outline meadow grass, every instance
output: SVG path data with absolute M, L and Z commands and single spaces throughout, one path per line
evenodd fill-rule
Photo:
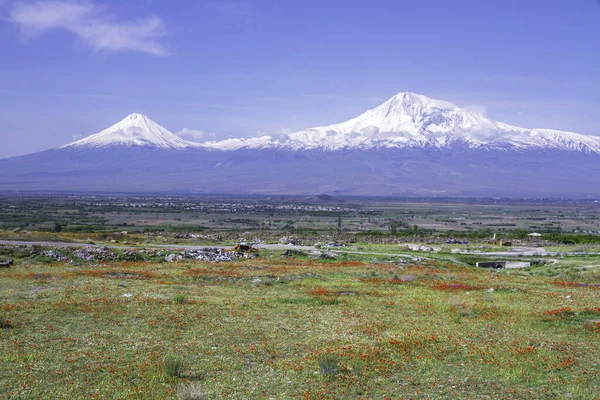
M 22 263 L 0 271 L 0 319 L 10 322 L 0 327 L 0 398 L 53 399 L 251 398 L 306 399 L 359 398 L 519 398 L 544 399 L 569 398 L 592 399 L 600 396 L 600 286 L 584 286 L 561 278 L 481 270 L 432 259 L 414 264 L 375 264 L 359 261 L 322 261 L 260 258 L 233 263 L 207 263 L 190 261 L 170 263 L 126 262 L 73 265 L 57 263 Z

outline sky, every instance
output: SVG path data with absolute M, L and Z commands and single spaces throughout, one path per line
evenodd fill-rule
M 527 128 L 550 128 L 600 136 L 600 0 L 504 0 L 500 1 L 452 0 L 325 0 L 0 0 L 0 157 L 20 155 L 56 147 L 104 129 L 133 112 L 142 113 L 172 131 L 200 141 L 302 129 L 341 122 L 374 107 L 401 91 L 410 91 L 475 109 L 492 119 Z

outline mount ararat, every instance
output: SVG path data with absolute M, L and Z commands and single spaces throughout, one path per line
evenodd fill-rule
M 479 113 L 413 93 L 400 93 L 381 105 L 343 123 L 317 127 L 297 132 L 199 143 L 184 140 L 143 115 L 133 114 L 103 131 L 58 148 L 28 155 L 0 160 L 0 190 L 71 191 L 98 192 L 264 194 L 309 194 L 324 193 L 345 195 L 400 196 L 410 195 L 431 196 L 573 197 L 600 196 L 600 137 L 547 129 L 525 129 L 490 120 Z

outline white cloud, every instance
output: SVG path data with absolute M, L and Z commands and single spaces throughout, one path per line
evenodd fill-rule
M 127 22 L 118 22 L 103 13 L 101 8 L 88 1 L 62 0 L 46 0 L 33 2 L 21 2 L 14 6 L 10 13 L 10 20 L 20 26 L 24 34 L 40 34 L 50 30 L 58 29 L 67 30 L 98 51 L 133 51 L 142 52 L 158 56 L 168 55 L 168 50 L 157 40 L 165 35 L 164 25 L 161 19 L 157 17 L 150 17 L 143 20 Z
M 191 140 L 195 141 L 206 140 L 209 138 L 214 138 L 216 135 L 213 133 L 207 133 L 201 130 L 197 130 L 186 128 L 185 128 L 175 134 L 185 139 Z
M 79 134 L 75 134 L 73 135 L 72 136 L 72 140 L 78 140 L 84 137 L 84 135 Z

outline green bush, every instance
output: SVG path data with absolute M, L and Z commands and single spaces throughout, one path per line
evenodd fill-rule
M 173 301 L 177 304 L 184 304 L 186 300 L 185 296 L 182 294 L 177 294 L 173 297 Z
M 184 363 L 182 358 L 172 354 L 170 354 L 165 357 L 164 362 L 164 369 L 165 375 L 172 377 L 179 377 L 183 371 L 184 367 Z
M 4 312 L 0 311 L 0 329 L 8 329 L 12 328 L 12 323 L 8 316 L 9 315 Z
M 339 372 L 339 358 L 335 355 L 324 355 L 319 361 L 319 366 L 321 374 L 327 377 L 335 377 Z

